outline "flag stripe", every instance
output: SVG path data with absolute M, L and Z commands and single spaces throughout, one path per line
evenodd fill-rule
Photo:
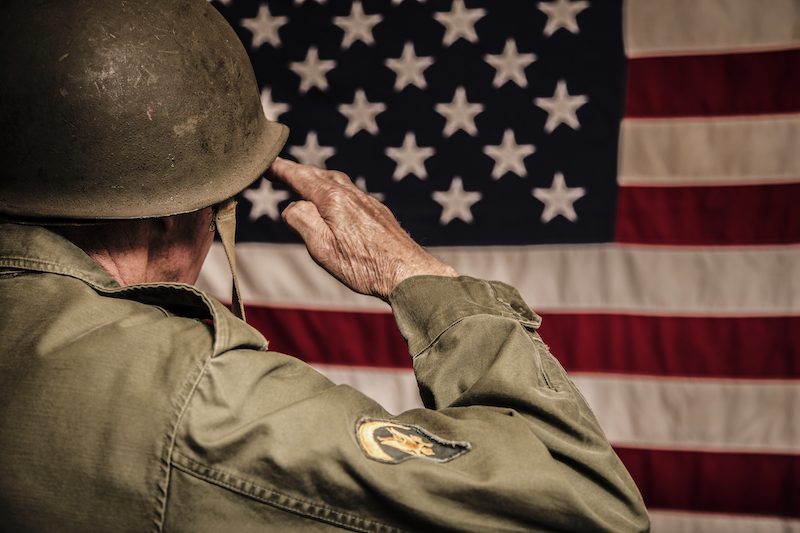
M 800 44 L 800 28 L 797 24 L 797 8 L 794 0 L 771 0 L 767 6 L 762 0 L 719 0 L 711 2 L 699 2 L 688 0 L 665 2 L 654 2 L 650 0 L 625 0 L 624 5 L 624 37 L 625 49 L 627 57 L 683 55 L 797 48 Z
M 759 379 L 800 379 L 800 317 L 721 318 L 703 317 L 655 317 L 626 315 L 562 314 L 544 314 L 540 333 L 552 352 L 569 371 L 623 373 L 683 377 L 713 377 Z
M 380 403 L 389 413 L 398 414 L 411 409 L 423 408 L 416 379 L 411 369 L 400 370 L 396 369 L 358 367 L 350 365 L 344 366 L 325 364 L 313 364 L 312 366 L 336 384 L 351 386 Z
M 774 114 L 800 112 L 800 57 L 800 50 L 786 50 L 774 52 L 676 57 L 656 57 L 629 60 L 626 106 L 626 116 L 638 118 L 740 115 L 755 114 Z M 729 83 L 733 77 L 737 83 Z
M 800 137 L 800 115 L 686 119 L 623 119 L 620 135 L 620 157 L 618 183 L 624 185 L 657 186 L 757 184 L 800 181 L 800 150 L 796 150 Z
M 709 317 L 653 317 L 628 315 L 578 314 L 549 313 L 544 316 L 540 332 L 553 353 L 569 372 L 618 373 L 683 377 L 708 377 L 758 379 L 800 379 L 800 317 L 713 318 Z M 390 313 L 364 313 L 247 306 L 248 322 L 266 335 L 273 350 L 301 355 L 306 362 L 404 369 L 411 368 L 407 347 L 397 330 Z M 346 343 L 351 338 L 365 338 L 364 343 Z
M 761 316 L 800 315 L 800 246 L 700 248 L 663 247 L 635 245 L 601 244 L 576 246 L 564 245 L 520 247 L 441 247 L 428 250 L 465 275 L 510 282 L 518 288 L 528 304 L 536 311 L 584 312 L 673 316 Z M 352 293 L 315 264 L 302 245 L 276 245 L 244 243 L 237 246 L 236 253 L 244 301 L 250 305 L 371 312 L 388 312 L 389 306 L 377 299 Z M 228 264 L 220 244 L 214 243 L 197 284 L 224 301 L 230 301 L 230 277 Z
M 263 333 L 270 343 L 270 349 L 300 357 L 307 362 L 372 367 L 381 367 L 389 369 L 411 369 L 411 363 L 407 346 L 399 332 L 391 313 L 313 310 L 255 306 L 247 305 L 246 310 L 247 322 Z M 359 343 L 346 341 L 349 339 L 360 339 Z
M 775 454 L 739 454 L 665 450 L 652 450 L 620 447 L 614 446 L 617 453 L 625 464 L 641 491 L 646 504 L 652 508 L 722 513 L 800 517 L 800 486 L 796 481 L 800 476 L 800 456 Z M 710 531 L 705 529 L 695 531 Z
M 617 446 L 628 448 L 666 449 L 750 455 L 754 454 L 800 456 L 800 435 L 795 431 L 793 414 L 800 410 L 800 381 L 758 380 L 688 379 L 578 373 L 572 372 L 570 376 L 590 405 L 610 441 Z M 314 367 L 337 383 L 350 385 L 368 394 L 389 410 L 414 408 L 421 405 L 415 386 L 413 370 L 344 366 L 314 363 Z M 391 392 L 397 390 L 415 391 L 411 398 L 406 397 L 399 406 Z
M 571 377 L 592 407 L 609 440 L 618 445 L 633 447 L 739 452 L 800 454 L 800 434 L 795 428 L 797 414 L 800 410 L 800 381 L 675 378 L 572 373 Z
M 649 509 L 653 533 L 800 533 L 800 520 L 773 517 L 753 516 L 737 514 L 718 514 L 668 511 Z
M 800 196 L 800 183 L 775 185 L 711 187 L 621 187 L 618 196 L 618 214 L 615 241 L 625 243 L 676 245 L 755 245 L 788 244 L 800 242 L 800 211 L 797 207 L 797 200 Z

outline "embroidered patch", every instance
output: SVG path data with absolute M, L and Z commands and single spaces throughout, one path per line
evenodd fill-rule
M 364 452 L 371 458 L 379 462 L 392 463 L 399 463 L 409 459 L 425 459 L 437 462 L 448 462 L 466 453 L 471 450 L 471 444 L 467 442 L 448 441 L 433 434 L 418 426 L 408 425 L 382 420 L 367 419 L 360 422 L 357 429 L 358 440 Z

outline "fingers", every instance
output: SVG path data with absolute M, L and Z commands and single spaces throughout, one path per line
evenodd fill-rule
M 315 202 L 327 193 L 334 184 L 349 187 L 355 187 L 347 175 L 341 172 L 321 169 L 314 167 L 297 163 L 278 157 L 271 165 L 266 176 L 271 181 L 283 185 L 292 190 L 303 198 Z

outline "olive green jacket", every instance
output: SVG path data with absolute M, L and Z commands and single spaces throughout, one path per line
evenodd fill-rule
M 265 339 L 205 292 L 189 285 L 164 283 L 122 287 L 84 253 L 62 237 L 42 227 L 1 224 L 0 229 L 0 526 L 3 531 L 179 531 L 194 532 L 303 531 L 516 531 L 632 532 L 649 530 L 648 517 L 636 487 L 607 442 L 590 409 L 536 333 L 540 319 L 526 307 L 515 289 L 503 284 L 467 278 L 414 277 L 400 284 L 391 295 L 392 310 L 408 343 L 425 408 L 394 415 L 349 386 L 336 386 L 297 358 L 268 351 Z

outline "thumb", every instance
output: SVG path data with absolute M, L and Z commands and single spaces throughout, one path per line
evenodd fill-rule
M 321 216 L 315 205 L 308 201 L 301 200 L 290 203 L 284 210 L 282 214 L 283 221 L 294 231 L 297 232 L 306 244 L 310 251 L 317 248 L 322 245 L 326 235 L 330 233 L 330 229 Z

